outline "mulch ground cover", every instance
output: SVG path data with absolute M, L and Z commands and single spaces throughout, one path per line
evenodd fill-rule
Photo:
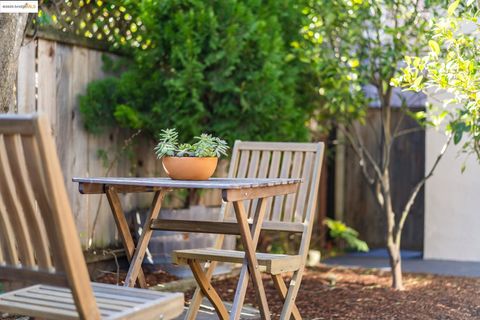
M 480 319 L 480 279 L 416 274 L 406 274 L 404 277 L 405 291 L 396 291 L 391 289 L 389 273 L 376 270 L 321 266 L 306 270 L 297 300 L 297 305 L 305 319 L 448 319 L 456 320 L 471 319 Z M 238 278 L 232 277 L 216 281 L 214 285 L 223 299 L 227 301 L 232 301 Z M 264 282 L 271 311 L 274 319 L 278 319 L 281 308 L 280 300 L 269 278 L 265 276 Z M 176 277 L 164 272 L 146 273 L 147 283 L 151 286 L 177 280 Z M 113 273 L 107 273 L 96 280 L 101 282 L 117 283 L 117 275 Z M 256 306 L 253 287 L 250 282 L 247 292 L 246 303 Z M 185 293 L 186 299 L 191 299 L 193 289 Z M 125 273 L 121 272 L 119 279 L 120 283 L 124 280 Z
M 438 319 L 480 319 L 480 279 L 416 274 L 404 274 L 405 291 L 395 291 L 390 288 L 390 273 L 378 270 L 321 266 L 307 269 L 303 279 L 297 300 L 297 305 L 304 318 L 309 319 Z M 278 319 L 282 304 L 276 291 L 268 277 L 264 276 L 264 283 L 271 311 L 274 318 Z M 232 301 L 238 278 L 234 277 L 213 282 L 215 286 L 223 300 Z M 176 278 L 166 273 L 158 272 L 155 274 L 147 273 L 147 281 L 150 286 L 175 280 Z M 256 306 L 255 295 L 252 283 L 250 283 L 247 292 L 246 303 Z M 110 274 L 104 276 L 100 281 L 115 283 L 116 275 Z M 191 299 L 193 289 L 185 293 L 187 300 Z M 120 279 L 125 278 L 122 273 Z
M 297 300 L 297 305 L 303 317 L 307 319 L 456 319 L 480 319 L 480 279 L 412 274 L 406 274 L 404 278 L 405 291 L 395 291 L 390 288 L 390 278 L 389 273 L 376 270 L 364 269 L 335 268 L 322 266 L 317 268 L 311 268 L 307 270 L 302 283 Z M 278 295 L 271 281 L 264 281 L 270 308 L 274 318 L 278 319 L 281 308 Z M 233 278 L 215 282 L 215 286 L 222 298 L 228 301 L 232 300 L 237 279 Z M 256 306 L 253 285 L 250 282 L 247 293 L 246 302 Z M 187 299 L 191 297 L 191 292 L 186 292 Z

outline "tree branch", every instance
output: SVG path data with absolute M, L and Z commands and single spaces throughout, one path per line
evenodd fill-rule
M 347 138 L 354 151 L 357 155 L 360 161 L 360 165 L 362 169 L 362 172 L 367 181 L 370 185 L 374 184 L 376 179 L 370 175 L 370 174 L 367 169 L 363 149 L 361 146 L 360 141 L 357 145 L 357 143 L 349 131 L 342 126 L 338 126 L 339 130 L 341 130 Z
M 415 132 L 419 132 L 424 130 L 426 128 L 420 127 L 412 127 L 414 128 L 410 128 L 399 131 L 394 137 L 395 139 L 404 135 L 407 135 Z
M 424 176 L 417 184 L 410 195 L 406 204 L 402 212 L 395 234 L 396 241 L 400 242 L 400 237 L 407 217 L 410 212 L 411 208 L 414 203 L 419 192 L 426 182 L 433 174 L 439 163 L 446 151 L 452 140 L 453 135 L 449 133 L 449 135 L 434 163 L 427 175 Z

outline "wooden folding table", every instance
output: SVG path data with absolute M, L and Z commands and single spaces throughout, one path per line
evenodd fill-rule
M 167 178 L 133 178 L 100 177 L 96 178 L 73 178 L 73 182 L 79 182 L 79 191 L 83 194 L 106 194 L 130 265 L 124 285 L 134 287 L 136 281 L 139 287 L 146 287 L 145 277 L 141 267 L 152 233 L 156 229 L 162 229 L 162 223 L 172 223 L 158 218 L 162 201 L 166 193 L 174 189 L 186 188 L 191 189 L 221 189 L 223 201 L 233 203 L 236 218 L 236 222 L 230 224 L 223 222 L 204 222 L 204 226 L 213 233 L 240 234 L 245 253 L 244 266 L 247 266 L 255 289 L 263 318 L 270 317 L 265 293 L 256 256 L 255 254 L 259 235 L 264 217 L 265 210 L 257 210 L 253 222 L 249 220 L 242 201 L 272 197 L 296 192 L 301 180 L 297 179 L 264 179 L 214 178 L 203 181 L 196 181 L 174 180 Z M 144 225 L 142 233 L 136 246 L 130 233 L 128 224 L 125 217 L 118 193 L 155 192 L 151 208 Z M 193 231 L 191 226 L 182 231 Z M 205 232 L 203 228 L 199 227 L 199 232 Z M 181 227 L 177 225 L 176 230 L 181 231 Z M 180 223 L 189 224 L 185 220 Z

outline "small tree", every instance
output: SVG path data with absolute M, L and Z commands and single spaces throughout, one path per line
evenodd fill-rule
M 424 1 L 410 0 L 311 0 L 303 12 L 309 17 L 308 23 L 302 30 L 305 41 L 291 44 L 297 48 L 301 59 L 312 66 L 317 72 L 318 77 L 319 107 L 316 113 L 320 119 L 336 118 L 332 124 L 341 124 L 339 127 L 357 155 L 365 180 L 371 188 L 382 213 L 386 218 L 386 240 L 392 274 L 392 286 L 396 289 L 403 289 L 400 250 L 402 231 L 415 199 L 427 180 L 432 174 L 443 155 L 450 140 L 447 140 L 432 168 L 416 184 L 399 212 L 394 210 L 392 195 L 391 166 L 392 160 L 392 146 L 398 137 L 412 132 L 399 130 L 400 126 L 392 124 L 392 98 L 395 93 L 392 80 L 400 69 L 400 64 L 406 54 L 417 54 L 426 44 L 426 33 L 430 29 L 425 10 L 433 8 L 434 1 L 425 1 L 425 7 L 421 6 Z M 379 106 L 381 113 L 381 129 L 377 138 L 380 157 L 376 157 L 370 153 L 358 131 L 358 122 L 364 123 L 366 110 L 372 102 Z M 424 112 L 414 114 L 422 125 L 426 124 Z M 366 87 L 373 87 L 374 97 L 369 98 L 366 94 Z M 401 95 L 404 107 L 408 104 Z
M 452 99 L 444 101 L 443 108 L 432 108 L 430 115 L 439 120 L 447 119 L 446 131 L 453 134 L 454 144 L 460 144 L 463 136 L 467 135 L 468 139 L 463 140 L 463 150 L 468 154 L 474 153 L 480 161 L 480 60 L 479 56 L 480 48 L 480 1 L 467 1 L 461 6 L 461 1 L 457 0 L 450 5 L 447 12 L 447 16 L 436 20 L 429 41 L 429 53 L 422 57 L 407 57 L 406 61 L 407 65 L 403 70 L 403 74 L 397 81 L 409 90 L 423 91 L 429 94 L 435 93 L 440 90 L 447 91 L 452 95 Z
M 14 87 L 18 66 L 18 58 L 23 40 L 28 18 L 28 14 L 2 13 L 4 14 L 0 14 L 0 71 L 0 113 L 8 112 L 12 104 L 12 100 L 14 96 Z

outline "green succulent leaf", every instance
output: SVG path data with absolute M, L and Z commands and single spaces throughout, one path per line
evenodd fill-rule
M 193 144 L 186 143 L 178 144 L 178 133 L 176 129 L 163 129 L 158 137 L 159 141 L 154 150 L 158 158 L 166 156 L 191 157 L 215 157 L 228 156 L 227 152 L 229 148 L 227 142 L 217 137 L 214 137 L 210 134 L 204 133 L 193 138 L 197 141 Z

